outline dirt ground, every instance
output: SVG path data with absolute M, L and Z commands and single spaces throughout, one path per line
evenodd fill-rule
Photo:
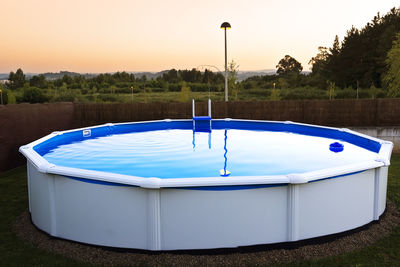
M 187 251 L 152 252 L 137 250 L 117 249 L 95 246 L 54 238 L 36 228 L 31 222 L 28 210 L 20 215 L 14 225 L 13 230 L 20 239 L 24 240 L 41 249 L 83 262 L 104 265 L 122 265 L 126 266 L 137 265 L 149 265 L 154 266 L 167 265 L 171 266 L 216 265 L 262 265 L 276 263 L 287 263 L 300 260 L 316 259 L 338 255 L 360 249 L 370 245 L 380 239 L 390 235 L 392 228 L 400 224 L 400 213 L 392 202 L 388 201 L 386 210 L 378 222 L 373 222 L 358 229 L 339 234 L 303 241 L 273 245 L 265 245 L 227 249 Z

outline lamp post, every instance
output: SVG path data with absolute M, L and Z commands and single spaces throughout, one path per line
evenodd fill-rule
M 227 22 L 223 22 L 220 27 L 222 29 L 224 29 L 225 37 L 225 102 L 228 102 L 228 83 L 227 66 L 227 40 L 226 35 L 227 37 L 226 31 L 231 28 L 231 25 Z

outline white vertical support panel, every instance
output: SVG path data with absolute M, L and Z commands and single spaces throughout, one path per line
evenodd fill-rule
M 383 215 L 381 214 L 385 211 L 386 203 L 387 189 L 388 171 L 388 167 L 386 166 L 379 168 L 379 192 L 378 211 L 378 216 Z
M 147 198 L 147 249 L 152 250 L 161 250 L 161 235 L 160 216 L 161 212 L 160 211 L 160 189 L 148 189 Z
M 299 238 L 299 202 L 298 204 L 299 198 L 299 185 L 294 184 L 290 184 L 288 187 L 288 195 L 287 193 L 288 201 L 287 211 L 288 213 L 287 229 L 288 235 L 288 241 L 297 241 Z
M 379 213 L 378 208 L 379 210 L 379 205 L 380 181 L 380 168 L 375 168 L 374 173 L 374 199 L 373 214 L 373 218 L 374 220 L 378 220 L 379 218 Z
M 55 194 L 56 196 L 55 189 L 56 191 L 55 182 L 55 175 L 48 175 L 48 185 L 49 203 L 49 207 L 50 227 L 50 235 L 55 236 L 57 236 L 56 218 L 56 201 Z

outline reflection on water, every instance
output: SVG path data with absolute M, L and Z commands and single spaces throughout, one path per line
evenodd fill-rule
M 226 146 L 227 140 L 227 131 L 225 128 L 224 135 L 224 155 L 223 155 L 225 160 L 224 161 L 224 168 L 220 170 L 220 175 L 223 176 L 228 176 L 231 174 L 228 170 L 227 172 L 227 144 Z M 193 137 L 192 141 L 193 149 L 194 151 L 196 147 L 196 142 L 195 140 L 196 136 L 195 132 L 197 131 L 193 130 Z M 208 144 L 210 150 L 211 148 L 211 130 L 208 134 Z
M 225 128 L 224 135 L 224 157 L 225 161 L 224 162 L 224 166 L 223 170 L 220 171 L 220 175 L 223 176 L 229 176 L 231 174 L 228 170 L 227 172 L 227 151 L 228 153 L 227 146 L 227 131 Z

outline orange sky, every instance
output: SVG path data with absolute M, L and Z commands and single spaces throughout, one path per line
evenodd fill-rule
M 256 70 L 273 68 L 284 55 L 288 54 L 300 61 L 306 71 L 309 67 L 308 62 L 317 52 L 318 46 L 331 46 L 336 33 L 342 39 L 348 29 L 353 25 L 359 28 L 369 22 L 378 11 L 384 14 L 397 5 L 399 1 L 385 0 L 343 0 L 329 1 L 307 0 L 302 1 L 288 0 L 256 0 L 240 1 L 204 0 L 200 1 L 180 0 L 161 1 L 157 0 L 114 0 L 110 1 L 94 0 L 2 0 L 0 19 L 0 72 L 7 73 L 20 67 L 26 72 L 56 72 L 63 70 L 83 72 L 146 71 L 158 71 L 173 68 L 182 69 L 196 67 L 203 64 L 216 65 L 220 70 L 224 68 L 224 33 L 219 27 L 222 22 L 227 21 L 231 23 L 232 29 L 228 31 L 228 61 L 233 59 L 240 65 L 239 70 Z

